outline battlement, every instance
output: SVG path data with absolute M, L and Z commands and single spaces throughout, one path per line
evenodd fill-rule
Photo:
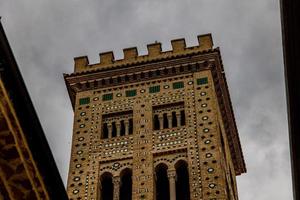
M 148 54 L 144 55 L 139 55 L 138 52 L 137 47 L 134 47 L 123 49 L 124 58 L 119 60 L 115 60 L 114 55 L 112 51 L 100 53 L 100 62 L 95 64 L 89 64 L 88 56 L 83 56 L 74 58 L 75 65 L 73 66 L 75 67 L 74 71 L 77 72 L 87 71 L 95 69 L 104 68 L 110 68 L 117 65 L 121 64 L 137 62 L 154 60 L 160 58 L 166 58 L 172 55 L 187 54 L 187 53 L 204 51 L 205 50 L 209 50 L 213 48 L 213 42 L 211 34 L 204 34 L 206 35 L 201 35 L 197 36 L 199 45 L 191 47 L 186 47 L 186 43 L 184 38 L 172 40 L 171 42 L 172 50 L 163 52 L 161 47 L 161 43 L 157 42 L 147 45 Z

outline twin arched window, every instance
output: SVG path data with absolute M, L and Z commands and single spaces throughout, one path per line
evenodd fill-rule
M 190 200 L 189 177 L 188 169 L 188 165 L 185 161 L 181 160 L 175 164 L 175 170 L 169 170 L 167 165 L 162 163 L 156 166 L 155 171 L 155 200 L 170 200 L 171 196 L 176 197 L 177 200 Z M 111 173 L 107 172 L 101 175 L 100 180 L 100 189 L 99 193 L 100 197 L 97 198 L 100 200 L 111 200 L 115 199 L 126 200 L 132 200 L 132 170 L 127 168 L 120 173 L 120 176 L 114 177 Z M 118 190 L 118 192 L 115 191 Z
M 132 173 L 131 169 L 126 168 L 121 172 L 120 176 L 117 177 L 113 177 L 112 174 L 107 172 L 103 174 L 100 178 L 100 189 L 99 193 L 100 197 L 97 199 L 102 200 L 111 200 L 115 199 L 124 200 L 131 200 L 132 198 Z M 115 191 L 118 190 L 117 192 Z
M 189 180 L 188 167 L 187 163 L 181 160 L 175 164 L 175 170 L 169 170 L 166 164 L 159 164 L 155 169 L 155 173 L 156 177 L 155 178 L 156 200 L 168 200 L 173 199 L 170 197 L 176 197 L 176 200 L 190 200 Z

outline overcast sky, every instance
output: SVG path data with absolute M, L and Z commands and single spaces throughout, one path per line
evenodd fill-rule
M 69 162 L 72 128 L 72 110 L 63 79 L 63 73 L 71 73 L 73 69 L 73 57 L 88 55 L 91 63 L 98 62 L 98 53 L 110 50 L 114 50 L 116 58 L 122 58 L 122 48 L 137 46 L 140 53 L 146 53 L 146 44 L 156 41 L 162 42 L 163 51 L 170 49 L 170 40 L 185 37 L 188 46 L 197 44 L 197 34 L 212 33 L 215 47 L 220 46 L 243 150 L 248 172 L 237 178 L 240 200 L 291 200 L 292 196 L 286 110 L 280 25 L 279 4 L 276 0 L 155 0 L 148 1 L 138 0 L 35 0 L 0 0 L 0 15 L 9 40 L 37 111 L 64 182 L 66 183 Z

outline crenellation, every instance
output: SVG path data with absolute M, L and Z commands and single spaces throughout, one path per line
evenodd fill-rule
M 75 72 L 82 71 L 86 70 L 86 68 L 89 64 L 89 60 L 87 56 L 81 56 L 79 57 L 75 57 L 74 60 L 74 70 Z
M 114 57 L 114 53 L 111 51 L 107 52 L 104 52 L 99 54 L 100 58 L 100 64 L 105 65 L 111 64 L 115 61 Z
M 184 38 L 180 38 L 182 39 L 176 39 L 171 41 L 171 42 L 173 53 L 178 53 L 184 51 L 186 47 L 186 43 Z
M 213 47 L 213 40 L 211 34 L 203 34 L 205 35 L 201 35 L 197 36 L 198 40 L 199 46 L 201 49 L 212 49 Z
M 89 63 L 87 56 L 78 57 L 74 58 L 75 64 L 75 72 L 80 72 L 87 71 L 104 67 L 109 68 L 122 64 L 136 62 L 140 62 L 149 61 L 157 59 L 164 59 L 174 55 L 181 54 L 197 52 L 201 51 L 210 50 L 213 48 L 213 43 L 212 39 L 211 34 L 201 35 L 197 36 L 199 42 L 198 46 L 186 47 L 185 39 L 181 38 L 172 40 L 171 43 L 172 49 L 167 51 L 162 51 L 162 44 L 159 42 L 152 43 L 147 45 L 148 54 L 144 55 L 139 55 L 137 47 L 132 47 L 123 49 L 124 59 L 114 60 L 114 55 L 112 51 L 100 53 L 100 63 L 90 64 Z
M 129 48 L 123 49 L 124 56 L 124 60 L 132 60 L 137 58 L 138 56 L 138 52 L 137 47 L 133 47 Z
M 155 57 L 161 54 L 162 52 L 161 43 L 157 42 L 150 44 L 147 45 L 148 55 L 150 57 Z

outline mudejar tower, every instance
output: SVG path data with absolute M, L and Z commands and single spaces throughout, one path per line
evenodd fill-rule
M 171 200 L 238 200 L 235 176 L 246 172 L 244 161 L 219 49 L 213 47 L 211 34 L 198 36 L 199 46 L 187 47 L 184 39 L 171 40 L 172 50 L 163 52 L 160 43 L 148 44 L 148 55 L 138 55 L 137 47 L 124 49 L 124 58 L 116 61 L 112 52 L 100 53 L 100 63 L 94 64 L 89 64 L 87 56 L 75 58 L 75 72 L 64 76 L 74 111 L 74 121 L 72 145 L 68 184 L 68 193 L 71 200 Z

